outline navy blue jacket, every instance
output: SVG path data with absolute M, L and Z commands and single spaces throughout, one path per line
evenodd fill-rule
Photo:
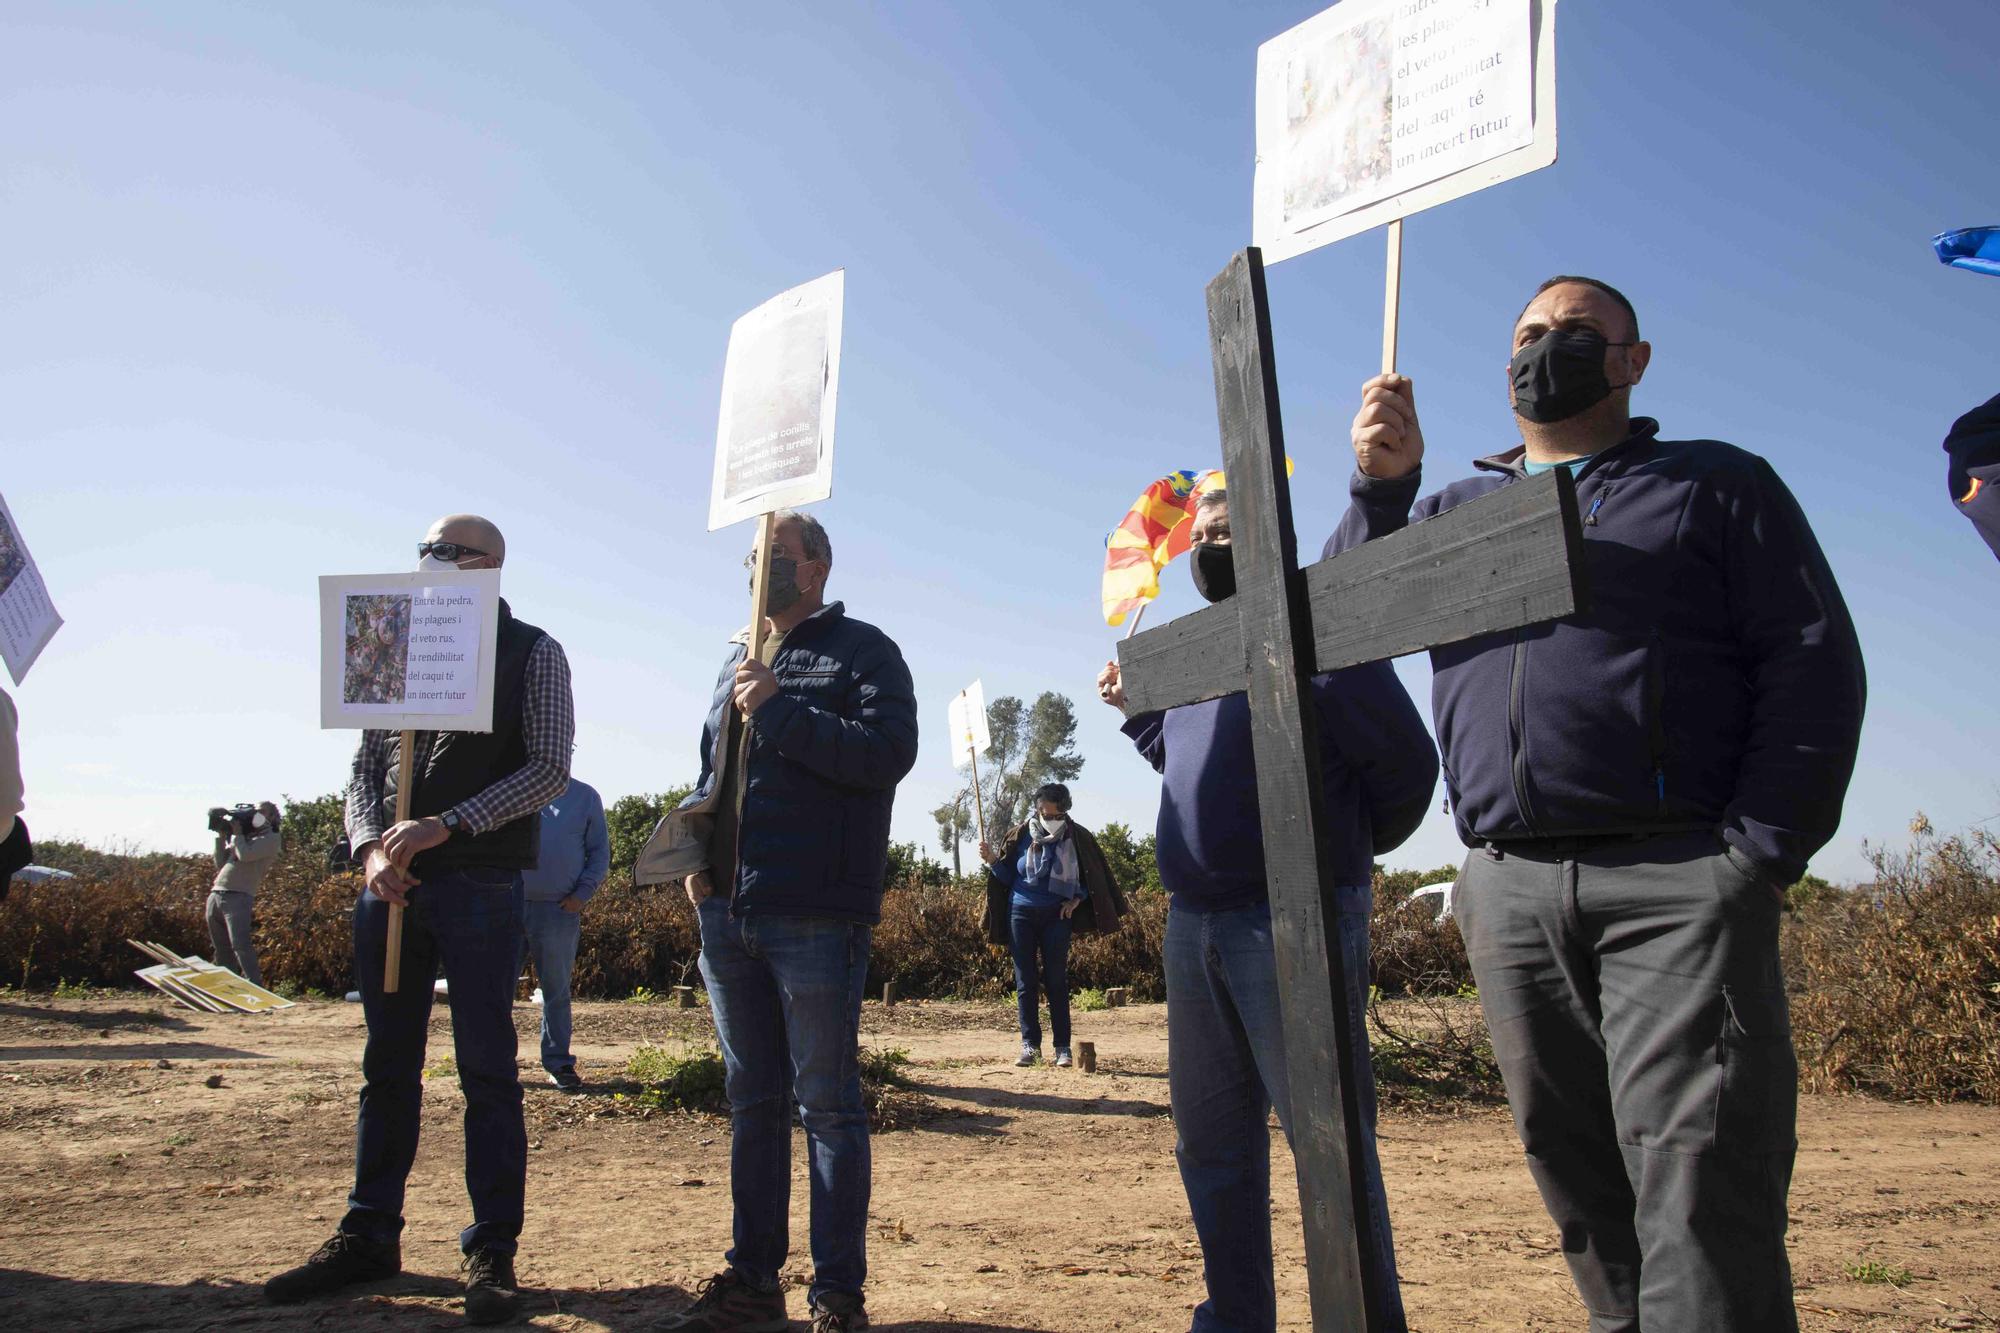
M 1712 829 L 1778 884 L 1792 884 L 1836 829 L 1855 758 L 1865 701 L 1865 675 L 1856 636 L 1835 580 L 1798 504 L 1765 460 L 1718 441 L 1659 441 L 1657 421 L 1635 417 L 1630 437 L 1590 458 L 1576 473 L 1589 603 L 1585 611 L 1554 623 L 1434 649 L 1433 710 L 1457 829 L 1468 844 L 1526 838 Z M 1383 481 L 1355 474 L 1350 511 L 1327 548 L 1329 554 L 1406 526 L 1420 477 Z M 1521 479 L 1521 448 L 1476 463 L 1481 472 L 1420 501 L 1412 515 L 1419 521 Z
M 835 601 L 788 633 L 771 664 L 780 690 L 750 715 L 747 774 L 731 913 L 797 915 L 874 923 L 879 919 L 895 786 L 913 766 L 919 745 L 913 681 L 897 645 L 876 627 L 845 616 L 844 605 Z M 700 805 L 713 789 L 718 736 L 725 735 L 736 670 L 746 653 L 738 642 L 723 665 L 702 736 L 700 776 L 682 807 Z
M 1943 444 L 1949 457 L 1948 484 L 1954 505 L 1972 522 L 1996 555 L 2000 557 L 2000 394 L 1957 419 Z
M 1122 728 L 1164 779 L 1156 829 L 1156 858 L 1174 910 L 1222 911 L 1263 902 L 1268 896 L 1247 694 L 1240 693 L 1132 718 Z M 1388 663 L 1380 661 L 1313 678 L 1313 698 L 1317 711 L 1325 828 L 1339 885 L 1369 884 L 1374 857 L 1398 846 L 1419 826 L 1435 788 L 1438 754 L 1419 714 Z

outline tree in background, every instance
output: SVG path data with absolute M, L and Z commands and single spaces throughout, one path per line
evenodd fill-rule
M 345 836 L 345 791 L 308 799 L 293 798 L 288 793 L 281 798 L 282 855 L 289 863 L 317 868 L 325 867 L 330 850 Z
M 1000 696 L 987 705 L 989 745 L 982 755 L 979 773 L 987 834 L 992 837 L 1024 818 L 1033 792 L 1044 783 L 1074 781 L 1086 762 L 1074 746 L 1076 719 L 1072 700 L 1061 694 L 1046 690 L 1029 706 L 1015 696 Z M 953 798 L 932 812 L 939 825 L 941 847 L 952 852 L 956 866 L 959 845 L 978 836 L 974 798 L 970 778 Z
M 1110 822 L 1096 829 L 1095 834 L 1117 883 L 1129 895 L 1144 891 L 1163 892 L 1155 854 L 1155 835 L 1149 834 L 1135 839 L 1129 826 L 1119 822 Z
M 638 855 L 666 812 L 676 807 L 694 789 L 691 783 L 654 795 L 635 794 L 621 797 L 605 810 L 612 874 L 623 873 L 628 881 Z

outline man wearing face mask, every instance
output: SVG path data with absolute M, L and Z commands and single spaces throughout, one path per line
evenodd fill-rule
M 682 879 L 700 920 L 702 972 L 714 1012 L 732 1118 L 733 1241 L 723 1270 L 705 1281 L 693 1306 L 662 1326 L 696 1333 L 761 1333 L 789 1328 L 780 1278 L 787 1260 L 791 1160 L 790 1106 L 795 1101 L 808 1143 L 812 1279 L 808 1294 L 814 1333 L 850 1333 L 868 1326 L 863 1297 L 871 1174 L 868 1126 L 857 1065 L 860 1004 L 881 900 L 895 787 L 917 757 L 914 687 L 898 646 L 879 629 L 847 616 L 842 603 L 825 601 L 832 547 L 823 526 L 810 515 L 788 511 L 776 514 L 770 551 L 759 554 L 771 562 L 764 660 L 746 660 L 747 632 L 737 637 L 722 669 L 701 738 L 701 769 L 695 790 L 658 827 L 635 864 L 635 883 L 652 884 Z
M 211 940 L 213 961 L 256 985 L 263 985 L 253 938 L 253 912 L 256 892 L 282 849 L 279 811 L 273 802 L 261 802 L 252 818 L 249 833 L 215 834 L 213 859 L 218 871 L 204 909 Z
M 1247 695 L 1239 694 L 1130 718 L 1122 728 L 1164 780 L 1156 833 L 1157 860 L 1171 903 L 1164 948 L 1169 1030 L 1169 1089 L 1177 1135 L 1176 1156 L 1203 1254 L 1208 1298 L 1193 1312 L 1192 1333 L 1270 1333 L 1277 1326 L 1271 1246 L 1268 1112 L 1275 1105 L 1289 1142 L 1293 1128 Z M 1435 787 L 1439 760 L 1419 715 L 1388 663 L 1374 663 L 1314 677 L 1326 830 L 1339 874 L 1334 923 L 1347 983 L 1348 1020 L 1358 1041 L 1342 1077 L 1361 1104 L 1369 1152 L 1351 1167 L 1364 1179 L 1369 1204 L 1359 1238 L 1372 1330 L 1404 1328 L 1387 1202 L 1374 1145 L 1374 1081 L 1365 1038 L 1372 859 L 1399 846 L 1420 823 Z M 1235 585 L 1226 491 L 1209 489 L 1197 497 L 1189 565 L 1198 592 L 1211 603 L 1233 596 Z M 1097 679 L 1101 699 L 1123 707 L 1119 666 L 1109 661 Z
M 357 1132 L 354 1186 L 338 1231 L 301 1266 L 270 1279 L 264 1291 L 273 1302 L 290 1302 L 398 1274 L 405 1184 L 417 1147 L 428 1023 L 440 968 L 447 982 L 459 1085 L 465 1100 L 465 1178 L 475 1220 L 459 1237 L 466 1276 L 465 1313 L 469 1323 L 503 1323 L 520 1307 L 513 1261 L 523 1220 L 527 1148 L 512 1010 L 523 925 L 523 871 L 537 866 L 541 808 L 565 790 L 575 721 L 569 668 L 561 645 L 543 631 L 516 619 L 505 599 L 499 604 L 492 733 L 417 731 L 409 819 L 394 825 L 400 733 L 364 731 L 347 793 L 346 832 L 366 871 L 366 886 L 354 912 L 355 965 L 367 1028 Z M 505 541 L 494 524 L 475 515 L 453 515 L 436 521 L 418 547 L 422 570 L 500 568 Z M 393 994 L 382 989 L 390 903 L 405 904 L 400 986 Z
M 1629 301 L 1598 280 L 1566 276 L 1545 281 L 1516 322 L 1508 377 L 1521 446 L 1476 462 L 1478 474 L 1417 502 L 1424 445 L 1409 379 L 1385 374 L 1367 382 L 1354 424 L 1352 503 L 1329 554 L 1558 466 L 1572 471 L 1584 524 L 1585 610 L 1551 624 L 1433 650 L 1434 708 L 1450 804 L 1470 854 L 1453 899 L 1520 1135 L 1595 1333 L 1667 1328 L 1768 1333 L 1797 1329 L 1783 1233 L 1795 1142 L 1796 1072 L 1777 946 L 1783 894 L 1837 827 L 1866 699 L 1862 657 L 1838 588 L 1803 513 L 1767 461 L 1721 441 L 1662 441 L 1657 421 L 1629 416 L 1630 397 L 1651 359 Z

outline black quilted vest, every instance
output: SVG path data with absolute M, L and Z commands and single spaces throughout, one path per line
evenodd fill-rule
M 521 724 L 527 661 L 545 631 L 514 618 L 504 598 L 500 603 L 494 693 L 494 729 L 491 733 L 417 731 L 409 816 L 413 819 L 439 815 L 524 766 L 528 756 Z M 538 863 L 540 807 L 476 837 L 460 830 L 443 844 L 413 857 L 411 871 L 419 880 L 464 867 L 531 869 Z M 400 757 L 399 742 L 392 742 L 383 796 L 385 810 L 394 811 Z

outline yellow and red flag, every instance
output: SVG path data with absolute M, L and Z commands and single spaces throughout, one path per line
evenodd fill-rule
M 1159 570 L 1190 549 L 1194 506 L 1201 493 L 1227 487 L 1221 469 L 1188 470 L 1183 468 L 1157 480 L 1145 489 L 1108 537 L 1101 589 L 1102 608 L 1108 626 L 1121 626 L 1132 613 L 1159 595 Z M 1289 456 L 1285 462 L 1288 476 L 1293 472 L 1293 463 Z

